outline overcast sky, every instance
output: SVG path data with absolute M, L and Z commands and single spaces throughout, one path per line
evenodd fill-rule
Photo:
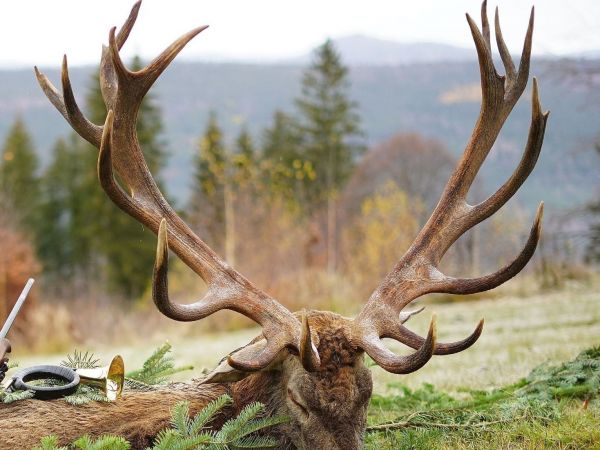
M 473 47 L 464 15 L 467 11 L 479 21 L 479 0 L 364 0 L 360 1 L 346 0 L 144 0 L 137 23 L 125 49 L 125 57 L 137 53 L 146 58 L 153 57 L 176 37 L 199 25 L 207 24 L 211 27 L 194 40 L 182 54 L 184 59 L 236 59 L 262 61 L 292 58 L 304 54 L 328 37 L 334 38 L 352 34 L 360 34 L 404 42 L 441 42 L 466 47 Z M 120 26 L 134 1 L 122 0 L 3 0 L 0 9 L 0 67 L 29 66 L 57 66 L 65 52 L 72 66 L 98 62 L 100 44 L 106 43 L 110 26 Z M 538 54 L 561 54 L 600 49 L 600 0 L 537 0 L 534 52 Z M 528 0 L 500 0 L 489 4 L 490 19 L 494 8 L 499 3 L 504 33 L 510 48 L 517 54 L 522 43 L 531 4 Z

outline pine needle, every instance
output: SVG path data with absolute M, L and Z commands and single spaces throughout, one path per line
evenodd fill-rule
M 60 362 L 60 366 L 67 367 L 73 369 L 84 369 L 95 368 L 99 367 L 99 359 L 95 358 L 94 354 L 88 351 L 83 352 L 81 351 L 76 350 L 71 354 L 67 355 L 67 359 Z

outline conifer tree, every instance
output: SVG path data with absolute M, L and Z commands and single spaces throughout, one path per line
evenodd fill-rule
M 225 210 L 226 194 L 225 190 L 227 182 L 226 178 L 227 164 L 226 150 L 222 131 L 218 123 L 215 111 L 210 113 L 208 122 L 199 144 L 199 150 L 195 159 L 194 185 L 191 200 L 192 222 L 195 226 L 199 227 L 211 247 L 216 248 L 218 252 L 224 248 L 225 240 L 225 234 L 223 230 L 226 224 Z
M 26 227 L 31 232 L 35 224 L 35 217 L 39 193 L 37 170 L 38 170 L 38 158 L 22 118 L 18 117 L 10 129 L 4 143 L 0 165 L 0 188 L 2 195 L 12 207 L 13 212 L 22 226 Z
M 305 204 L 304 185 L 314 180 L 316 176 L 311 161 L 304 158 L 301 153 L 300 134 L 294 119 L 283 111 L 278 110 L 274 113 L 272 126 L 264 130 L 263 139 L 262 166 L 265 170 L 271 193 L 284 198 L 288 203 L 295 207 Z
M 316 178 L 309 188 L 310 200 L 317 203 L 325 201 L 331 193 L 341 187 L 352 171 L 356 159 L 364 150 L 364 146 L 359 144 L 361 134 L 359 117 L 356 111 L 357 105 L 348 98 L 349 83 L 348 78 L 348 70 L 342 63 L 332 41 L 328 39 L 323 45 L 316 49 L 314 62 L 303 74 L 301 96 L 295 101 L 300 114 L 298 122 L 302 140 L 302 152 L 304 157 L 312 162 L 316 171 Z
M 348 70 L 342 63 L 332 41 L 328 40 L 316 50 L 314 61 L 303 75 L 301 97 L 296 100 L 296 105 L 300 113 L 299 122 L 299 129 L 302 139 L 302 150 L 304 158 L 312 163 L 316 174 L 315 179 L 305 185 L 309 207 L 319 207 L 326 204 L 327 216 L 328 268 L 330 272 L 335 270 L 336 242 L 337 238 L 335 205 L 337 193 L 352 172 L 356 158 L 364 151 L 364 147 L 358 143 L 361 135 L 359 116 L 356 111 L 357 105 L 348 98 L 349 83 L 348 78 Z
M 88 166 L 94 162 L 94 154 L 73 133 L 68 140 L 59 139 L 53 148 L 51 163 L 46 169 L 40 181 L 42 188 L 39 209 L 39 220 L 36 226 L 36 242 L 38 254 L 44 265 L 44 272 L 49 276 L 64 280 L 72 280 L 77 275 L 84 274 L 89 271 L 92 261 L 94 240 L 97 233 L 90 195 L 96 191 L 88 175 Z
M 235 183 L 238 187 L 238 189 L 247 187 L 248 183 L 252 181 L 255 177 L 257 168 L 256 151 L 252 137 L 246 127 L 243 127 L 236 140 L 236 152 L 233 158 L 233 163 L 235 174 Z
M 281 110 L 276 110 L 273 115 L 273 119 L 272 126 L 264 130 L 263 147 L 263 158 L 288 163 L 300 157 L 299 140 L 299 136 L 296 125 L 293 118 Z

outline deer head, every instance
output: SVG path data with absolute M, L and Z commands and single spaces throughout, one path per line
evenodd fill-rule
M 294 314 L 227 264 L 188 227 L 163 197 L 147 167 L 136 134 L 136 120 L 141 101 L 163 71 L 188 42 L 207 27 L 199 27 L 180 37 L 143 70 L 132 72 L 125 67 L 119 53 L 133 27 L 141 2 L 136 3 L 122 29 L 110 29 L 108 46 L 103 48 L 100 69 L 101 90 L 108 112 L 104 125 L 92 124 L 78 109 L 70 84 L 66 56 L 62 63 L 62 94 L 36 69 L 37 78 L 47 97 L 79 135 L 99 149 L 98 170 L 100 184 L 115 204 L 159 236 L 153 280 L 153 301 L 163 314 L 177 321 L 196 321 L 222 309 L 230 309 L 250 318 L 262 327 L 262 333 L 247 345 L 229 353 L 203 383 L 237 382 L 242 393 L 244 384 L 253 379 L 254 386 L 264 383 L 261 392 L 239 394 L 260 398 L 275 410 L 293 418 L 284 433 L 297 448 L 361 448 L 368 404 L 372 389 L 371 374 L 364 364 L 365 352 L 384 370 L 397 374 L 406 374 L 421 368 L 434 355 L 446 355 L 462 351 L 474 344 L 482 332 L 482 319 L 473 333 L 460 342 L 437 343 L 435 315 L 424 339 L 403 325 L 413 315 L 423 310 L 407 312 L 403 309 L 415 299 L 430 293 L 470 294 L 495 288 L 519 273 L 533 255 L 541 232 L 542 203 L 538 209 L 528 240 L 519 255 L 511 262 L 494 273 L 477 278 L 456 278 L 443 274 L 437 266 L 448 249 L 466 231 L 492 215 L 512 197 L 532 171 L 540 153 L 548 114 L 541 111 L 537 83 L 533 79 L 532 114 L 527 144 L 521 161 L 511 177 L 490 197 L 476 206 L 466 203 L 467 192 L 509 114 L 526 87 L 528 79 L 533 27 L 532 11 L 518 70 L 514 65 L 501 33 L 497 9 L 495 20 L 496 42 L 507 75 L 497 74 L 492 57 L 485 0 L 482 7 L 482 31 L 467 14 L 467 19 L 476 47 L 481 74 L 482 106 L 472 136 L 433 213 L 411 246 L 375 291 L 356 318 L 346 318 L 330 312 L 312 311 Z M 169 248 L 207 283 L 208 289 L 204 297 L 192 304 L 176 304 L 169 299 L 167 280 Z M 407 356 L 396 355 L 383 344 L 383 338 L 393 339 L 413 348 L 415 352 Z M 124 184 L 124 188 L 115 180 L 115 171 Z

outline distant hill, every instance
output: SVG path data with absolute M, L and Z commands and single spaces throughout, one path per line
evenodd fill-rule
M 476 61 L 476 53 L 473 48 L 433 42 L 402 42 L 377 38 L 359 34 L 334 38 L 333 41 L 345 64 L 352 66 L 388 66 L 418 64 L 428 63 L 461 62 Z M 295 57 L 266 59 L 257 60 L 252 58 L 244 59 L 236 59 L 218 54 L 203 55 L 202 61 L 223 63 L 258 64 L 300 65 L 308 64 L 312 57 L 312 51 Z M 565 55 L 545 54 L 541 57 L 547 60 L 582 59 L 591 60 L 600 58 L 600 49 Z M 520 56 L 518 52 L 513 55 L 517 61 Z M 496 48 L 494 50 L 495 57 L 499 58 Z
M 333 40 L 336 46 L 346 64 L 354 66 L 363 65 L 395 65 L 420 63 L 461 62 L 475 60 L 476 55 L 473 50 L 440 43 L 404 43 L 374 38 L 362 35 L 353 35 Z
M 242 123 L 246 123 L 256 138 L 260 138 L 260 131 L 270 122 L 274 109 L 293 110 L 293 97 L 299 94 L 302 65 L 210 64 L 206 63 L 176 62 L 161 78 L 153 91 L 163 110 L 170 158 L 168 170 L 164 175 L 172 195 L 182 204 L 187 195 L 191 178 L 190 163 L 210 110 L 215 110 L 230 140 L 234 139 Z M 375 143 L 399 132 L 415 132 L 442 140 L 456 156 L 460 154 L 470 134 L 479 109 L 479 74 L 477 63 L 473 60 L 465 62 L 430 63 L 394 65 L 359 65 L 351 69 L 351 95 L 359 104 L 368 143 Z M 553 208 L 567 208 L 588 200 L 592 192 L 591 185 L 598 182 L 598 167 L 591 148 L 600 131 L 600 104 L 589 100 L 590 93 L 585 87 L 568 84 L 555 76 L 550 64 L 543 61 L 534 61 L 531 73 L 539 77 L 543 107 L 552 110 L 549 122 L 543 151 L 536 169 L 519 194 L 520 201 L 530 208 L 541 199 L 546 200 L 549 214 Z M 71 132 L 64 121 L 45 98 L 38 87 L 32 70 L 0 71 L 0 140 L 4 137 L 16 114 L 22 114 L 42 157 L 45 162 L 56 139 Z M 481 174 L 489 191 L 508 177 L 518 162 L 527 138 L 530 110 L 528 90 L 505 125 L 495 149 L 484 166 Z M 88 67 L 70 69 L 76 96 L 83 101 L 94 68 Z M 55 68 L 42 68 L 54 82 L 59 83 L 59 60 Z

